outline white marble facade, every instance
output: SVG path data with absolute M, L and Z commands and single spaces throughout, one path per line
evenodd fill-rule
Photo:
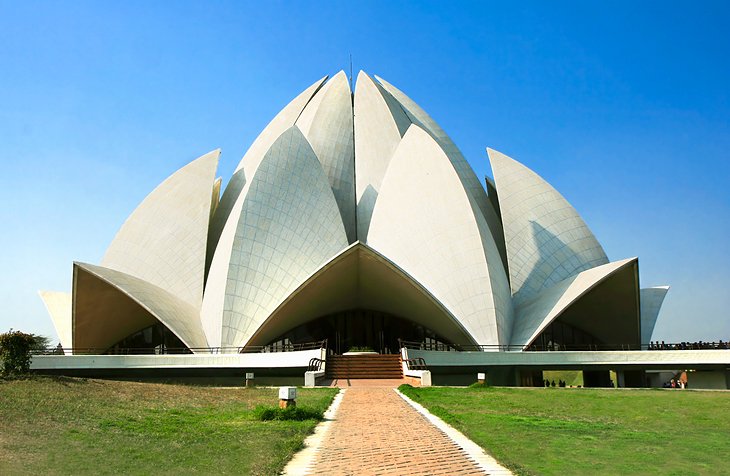
M 73 293 L 41 292 L 64 347 L 112 345 L 150 322 L 162 323 L 190 348 L 220 347 L 232 349 L 246 346 L 266 322 L 312 277 L 356 243 L 372 248 L 399 269 L 448 314 L 449 326 L 458 321 L 458 336 L 466 332 L 473 343 L 484 345 L 528 345 L 541 331 L 590 291 L 629 265 L 636 266 L 635 258 L 610 263 L 603 249 L 575 209 L 553 187 L 526 166 L 492 149 L 487 150 L 495 180 L 486 179 L 488 192 L 453 141 L 419 105 L 385 80 L 359 72 L 354 92 L 344 71 L 314 82 L 278 114 L 251 145 L 220 195 L 221 181 L 215 177 L 220 150 L 207 153 L 173 174 L 152 192 L 128 218 L 110 246 L 100 266 L 75 263 Z M 651 334 L 667 287 L 641 290 L 640 338 L 643 343 Z M 118 301 L 116 308 L 134 310 L 129 323 L 108 322 Z M 286 322 L 280 322 L 282 333 L 288 330 Z M 378 298 L 387 301 L 387 291 Z M 416 316 L 404 316 L 418 323 Z

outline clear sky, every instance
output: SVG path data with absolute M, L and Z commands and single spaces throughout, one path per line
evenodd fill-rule
M 730 339 L 730 2 L 524 2 L 518 7 L 511 2 L 225 1 L 24 2 L 0 0 L 0 329 L 14 328 L 57 338 L 37 291 L 41 289 L 70 291 L 72 260 L 97 263 L 126 217 L 153 188 L 182 165 L 215 148 L 223 148 L 218 174 L 227 180 L 254 137 L 286 103 L 316 79 L 349 67 L 349 53 L 355 69 L 382 76 L 414 99 L 450 134 L 480 176 L 491 174 L 484 148 L 490 146 L 526 164 L 555 186 L 579 211 L 613 260 L 639 255 L 641 286 L 672 285 L 653 337 L 669 341 Z

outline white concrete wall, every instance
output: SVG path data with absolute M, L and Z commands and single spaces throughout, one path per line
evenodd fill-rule
M 730 350 L 659 351 L 572 351 L 550 352 L 443 352 L 408 349 L 409 358 L 423 357 L 429 368 L 444 366 L 537 365 L 573 366 L 590 365 L 633 365 L 669 369 L 708 365 L 730 366 Z
M 687 383 L 689 389 L 730 389 L 730 382 L 727 381 L 727 376 L 728 372 L 725 370 L 718 370 L 716 371 L 701 371 L 687 372 L 688 379 Z
M 320 348 L 304 351 L 268 353 L 222 354 L 164 355 L 93 355 L 59 356 L 55 355 L 41 356 L 34 356 L 31 363 L 31 370 L 70 369 L 129 369 L 162 368 L 166 369 L 179 368 L 281 368 L 306 367 L 311 359 L 320 355 Z

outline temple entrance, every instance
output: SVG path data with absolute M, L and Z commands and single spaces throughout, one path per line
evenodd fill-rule
M 329 349 L 338 355 L 350 351 L 372 351 L 382 354 L 399 353 L 399 339 L 404 340 L 428 343 L 447 342 L 430 330 L 411 321 L 389 314 L 377 311 L 364 309 L 354 309 L 324 316 L 299 326 L 278 337 L 271 344 L 292 344 L 303 343 L 327 339 Z

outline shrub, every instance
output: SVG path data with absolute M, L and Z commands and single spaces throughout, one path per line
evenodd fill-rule
M 0 334 L 0 375 L 5 376 L 12 376 L 25 374 L 29 372 L 31 357 L 31 351 L 37 341 L 37 336 L 17 331 L 9 330 L 9 332 Z
M 319 411 L 306 407 L 291 407 L 283 408 L 259 405 L 254 409 L 254 415 L 257 419 L 262 421 L 279 420 L 292 420 L 296 421 L 311 420 L 321 421 L 323 418 L 323 413 Z

